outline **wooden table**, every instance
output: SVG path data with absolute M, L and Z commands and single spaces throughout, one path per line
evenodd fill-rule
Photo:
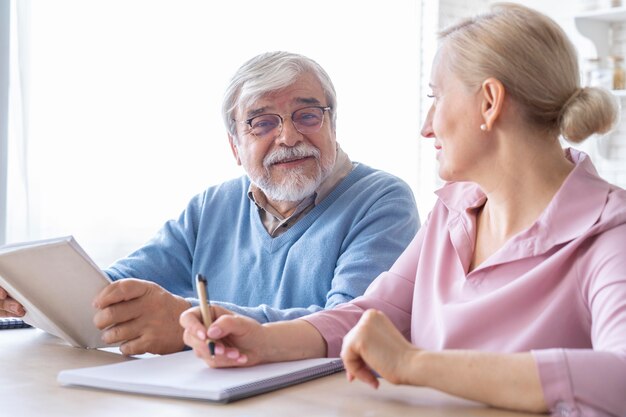
M 2 355 L 2 364 L 0 372 L 0 408 L 2 416 L 26 417 L 75 416 L 95 417 L 106 416 L 126 416 L 175 417 L 179 416 L 300 417 L 331 416 L 335 417 L 418 416 L 428 417 L 465 416 L 500 417 L 531 416 L 531 414 L 518 413 L 495 409 L 444 394 L 435 390 L 415 387 L 397 386 L 382 381 L 379 389 L 375 390 L 360 382 L 347 383 L 344 372 L 269 393 L 227 404 L 217 404 L 208 402 L 112 392 L 85 388 L 63 387 L 56 380 L 59 370 L 108 364 L 128 360 L 120 354 L 98 350 L 86 350 L 70 347 L 61 340 L 36 329 L 0 330 L 0 351 Z

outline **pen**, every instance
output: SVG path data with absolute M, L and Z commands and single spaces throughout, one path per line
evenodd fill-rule
M 205 277 L 200 274 L 196 274 L 197 287 L 197 291 L 199 300 L 203 323 L 207 328 L 211 325 L 213 320 L 212 315 L 212 311 L 210 307 L 210 300 L 208 296 L 208 292 L 207 281 Z M 209 339 L 208 341 L 208 345 L 211 356 L 214 357 L 215 353 L 215 342 Z

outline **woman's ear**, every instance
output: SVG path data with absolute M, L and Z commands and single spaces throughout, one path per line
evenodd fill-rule
M 482 118 L 485 124 L 481 125 L 481 130 L 490 131 L 501 113 L 506 92 L 503 84 L 498 80 L 492 77 L 482 82 L 481 89 L 482 98 L 481 111 Z
M 241 162 L 240 158 L 238 154 L 238 149 L 236 144 L 236 140 L 233 136 L 233 135 L 229 133 L 228 138 L 232 153 L 236 160 L 237 164 L 237 165 L 241 166 Z

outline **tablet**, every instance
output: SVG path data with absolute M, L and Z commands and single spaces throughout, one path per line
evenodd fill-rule
M 96 310 L 92 305 L 92 301 L 99 292 L 111 282 L 107 275 L 93 262 L 72 236 L 12 244 L 0 247 L 0 287 L 4 288 L 11 296 L 25 307 L 26 314 L 22 319 L 27 323 L 63 339 L 73 346 L 85 348 L 95 348 L 109 346 L 101 340 L 101 331 L 94 326 L 93 319 Z

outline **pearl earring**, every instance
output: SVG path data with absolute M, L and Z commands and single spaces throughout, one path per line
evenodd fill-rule
M 485 131 L 487 131 L 487 125 L 485 124 L 481 124 L 480 126 L 480 130 Z

